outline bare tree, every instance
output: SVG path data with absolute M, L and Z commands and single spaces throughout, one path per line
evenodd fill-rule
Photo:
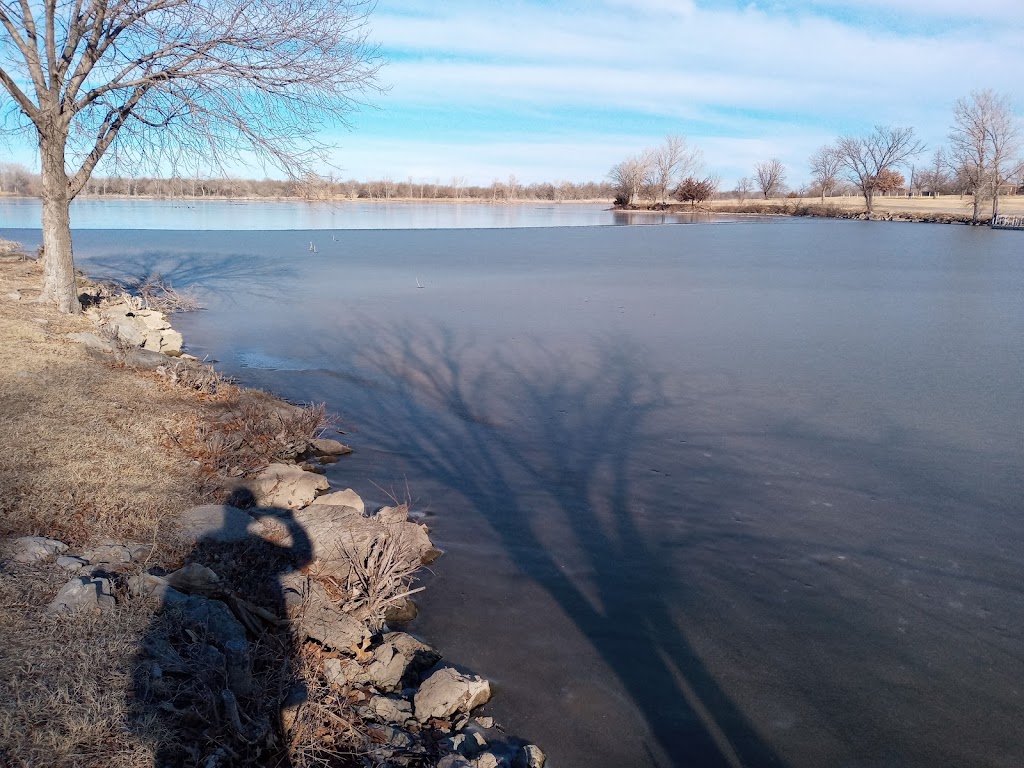
M 1021 147 L 1021 127 L 1006 98 L 987 89 L 970 93 L 969 97 L 958 99 L 954 105 L 954 122 L 949 137 L 954 164 L 960 169 L 960 176 L 966 183 L 974 198 L 973 209 L 973 220 L 978 221 L 980 203 L 983 196 L 990 193 L 992 200 L 992 216 L 998 215 L 1000 184 L 1008 177 L 1020 172 L 1020 166 L 1016 156 Z
M 841 137 L 837 144 L 843 167 L 847 170 L 850 179 L 857 187 L 864 197 L 868 214 L 873 212 L 874 196 L 879 175 L 902 164 L 908 159 L 920 153 L 924 148 L 923 143 L 917 140 L 912 128 L 876 126 L 874 132 L 864 137 Z
M 517 199 L 520 188 L 519 182 L 517 176 L 514 174 L 509 174 L 507 185 L 507 200 L 510 201 Z
M 770 197 L 781 191 L 785 178 L 785 169 L 782 163 L 778 159 L 774 158 L 762 163 L 758 163 L 755 167 L 756 182 L 757 186 L 761 191 L 766 200 Z
M 809 160 L 813 179 L 820 189 L 822 203 L 826 195 L 831 196 L 837 186 L 839 173 L 841 168 L 841 160 L 838 149 L 831 145 L 823 145 L 814 152 Z
M 653 165 L 650 153 L 646 152 L 628 159 L 613 167 L 609 173 L 609 177 L 615 188 L 617 201 L 625 205 L 633 205 L 644 188 L 650 185 Z
M 451 185 L 454 199 L 459 199 L 461 196 L 462 190 L 466 183 L 466 177 L 461 175 L 452 176 Z
M 328 148 L 316 138 L 321 127 L 335 121 L 342 123 L 368 89 L 376 88 L 377 54 L 367 40 L 367 19 L 373 0 L 24 0 L 0 2 L 0 105 L 21 131 L 33 131 L 39 142 L 43 189 L 44 284 L 41 300 L 55 302 L 62 312 L 78 312 L 68 207 L 108 152 L 120 165 L 175 165 L 181 157 L 204 158 L 215 168 L 256 160 L 300 177 Z
M 685 137 L 678 135 L 668 135 L 661 146 L 652 151 L 650 155 L 652 165 L 651 182 L 656 202 L 666 203 L 670 187 L 681 177 L 689 176 L 699 171 L 702 164 L 702 153 L 697 149 L 688 149 Z
M 738 200 L 741 202 L 745 201 L 750 195 L 754 189 L 753 181 L 748 177 L 742 177 L 737 183 L 736 189 Z
M 938 147 L 933 154 L 930 166 L 922 174 L 921 185 L 929 188 L 933 195 L 944 194 L 950 187 L 950 162 L 943 147 Z

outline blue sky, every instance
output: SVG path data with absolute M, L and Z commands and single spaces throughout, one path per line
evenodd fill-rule
M 788 167 L 792 185 L 807 179 L 806 157 L 818 146 L 843 133 L 866 131 L 876 124 L 913 125 L 931 148 L 945 141 L 953 100 L 985 86 L 1008 95 L 1018 108 L 1024 108 L 1024 12 L 1020 0 L 761 0 L 747 2 L 686 0 L 494 1 L 379 0 L 371 25 L 388 63 L 381 77 L 392 88 L 376 100 L 378 107 L 355 116 L 353 132 L 337 136 L 336 162 L 347 175 L 449 180 L 454 174 L 482 184 L 514 174 L 523 181 L 601 179 L 615 162 L 661 140 L 668 133 L 681 133 L 704 152 L 707 170 L 718 173 L 727 185 L 752 172 L 754 163 L 777 155 Z
M 953 100 L 987 86 L 1010 97 L 1019 111 L 1024 110 L 1024 11 L 1021 0 L 754 0 L 750 2 L 687 0 L 379 0 L 369 23 L 386 61 L 380 79 L 389 89 L 352 118 L 352 130 L 334 130 L 324 137 L 338 147 L 332 161 L 342 177 L 449 181 L 454 175 L 481 184 L 514 174 L 522 181 L 600 180 L 614 163 L 676 132 L 703 151 L 706 168 L 729 186 L 763 160 L 778 156 L 786 165 L 791 186 L 805 182 L 810 152 L 841 134 L 869 131 L 874 124 L 911 125 L 932 149 L 945 141 Z M 14 159 L 36 167 L 28 150 L 14 148 Z

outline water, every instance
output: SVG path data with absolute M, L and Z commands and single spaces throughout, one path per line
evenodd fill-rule
M 525 202 L 508 205 L 479 203 L 327 202 L 201 200 L 80 198 L 71 205 L 72 229 L 123 229 L 127 224 L 136 229 L 187 230 L 283 230 L 493 228 L 553 227 L 637 224 L 681 223 L 709 220 L 709 216 L 698 214 L 637 213 L 611 211 L 608 204 Z M 41 217 L 41 202 L 33 198 L 0 198 L 0 228 L 38 228 Z M 715 220 L 727 220 L 731 217 L 717 216 Z
M 177 318 L 193 351 L 248 382 L 338 411 L 356 453 L 329 469 L 332 482 L 382 504 L 391 493 L 430 508 L 433 539 L 447 552 L 433 567 L 414 631 L 495 682 L 497 697 L 486 709 L 513 731 L 543 744 L 554 766 L 1012 766 L 1024 761 L 1018 734 L 1024 685 L 1021 501 L 1024 490 L 1024 270 L 1017 233 L 932 225 L 790 220 L 713 226 L 407 231 L 267 232 L 80 232 L 75 243 L 80 260 L 95 275 L 160 271 L 180 287 L 194 283 L 209 310 Z M 319 254 L 304 252 L 310 237 L 321 239 Z M 5 232 L 30 242 L 37 232 Z

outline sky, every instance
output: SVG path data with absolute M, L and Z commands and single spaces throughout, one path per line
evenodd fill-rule
M 789 186 L 798 187 L 809 178 L 808 157 L 815 148 L 841 135 L 866 133 L 878 124 L 914 127 L 931 152 L 946 140 L 954 100 L 984 87 L 1005 94 L 1024 115 L 1024 0 L 535 0 L 378 0 L 370 19 L 371 35 L 386 62 L 379 77 L 386 90 L 352 117 L 349 129 L 333 128 L 323 136 L 333 146 L 334 173 L 345 178 L 450 182 L 454 176 L 479 185 L 514 174 L 520 182 L 602 180 L 614 164 L 677 133 L 703 152 L 706 172 L 717 174 L 728 189 L 742 176 L 752 176 L 755 163 L 777 157 L 786 165 Z M 12 160 L 38 168 L 28 149 L 14 147 Z M 243 170 L 238 175 L 263 176 L 261 169 Z
M 486 183 L 515 174 L 520 181 L 601 180 L 615 163 L 676 133 L 703 152 L 708 172 L 718 173 L 727 188 L 761 161 L 777 156 L 787 167 L 791 187 L 808 179 L 807 159 L 815 148 L 841 135 L 868 132 L 877 124 L 913 126 L 932 150 L 946 140 L 953 100 L 985 87 L 1007 95 L 1018 110 L 1024 109 L 1024 9 L 1021 0 L 756 0 L 752 2 L 685 0 L 379 0 L 370 24 L 388 62 L 380 75 L 391 90 L 375 99 L 377 108 L 356 114 L 351 133 L 337 135 L 336 164 L 349 176 L 449 180 L 462 175 L 471 183 Z

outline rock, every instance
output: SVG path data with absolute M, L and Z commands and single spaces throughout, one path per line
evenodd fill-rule
M 272 464 L 256 477 L 241 484 L 253 494 L 257 505 L 261 506 L 294 509 L 300 509 L 310 504 L 320 492 L 329 489 L 329 483 L 322 475 L 306 472 L 292 465 Z
M 354 682 L 371 685 L 383 691 L 396 691 L 415 686 L 420 680 L 423 673 L 433 667 L 442 657 L 436 650 L 405 633 L 389 633 L 373 651 L 373 659 L 349 678 Z
M 473 768 L 472 763 L 470 762 L 460 755 L 456 754 L 448 754 L 439 759 L 437 763 L 437 768 Z
M 319 503 L 319 500 L 295 514 L 295 522 L 304 528 L 312 546 L 313 569 L 317 571 L 330 573 L 337 578 L 346 578 L 349 570 L 349 555 L 365 559 L 375 542 L 392 537 L 400 537 L 399 551 L 415 566 L 428 561 L 438 552 L 432 546 L 423 526 L 403 520 L 405 514 L 388 516 L 374 515 L 365 518 L 357 508 L 345 504 Z M 326 498 L 337 496 L 331 493 Z
M 285 606 L 290 611 L 301 607 L 304 603 L 310 587 L 310 579 L 299 571 L 289 571 L 279 576 L 279 581 Z
M 384 614 L 385 621 L 389 626 L 393 626 L 407 624 L 413 621 L 418 615 L 418 609 L 415 603 L 412 599 L 407 597 L 388 606 Z
M 95 548 L 86 552 L 81 555 L 92 565 L 114 565 L 123 564 L 131 562 L 132 558 L 131 552 L 128 547 L 122 545 L 106 544 Z
M 399 697 L 376 695 L 371 695 L 366 706 L 380 722 L 402 725 L 412 717 L 412 706 L 410 702 Z
M 113 353 L 115 350 L 115 344 L 109 340 L 101 338 L 93 333 L 84 332 L 82 333 L 71 333 L 67 334 L 67 338 L 73 342 L 83 344 L 86 348 L 107 353 Z
M 180 612 L 184 621 L 200 625 L 204 628 L 217 647 L 224 654 L 229 688 L 235 694 L 239 696 L 247 695 L 252 689 L 251 655 L 244 628 L 232 614 L 225 604 L 220 601 L 193 595 L 182 602 L 176 603 L 173 607 Z
M 172 329 L 161 331 L 161 338 L 159 351 L 165 355 L 175 357 L 181 356 L 182 352 L 183 338 L 181 333 Z
M 10 546 L 13 558 L 18 563 L 32 563 L 45 561 L 68 550 L 68 546 L 61 541 L 41 536 L 30 536 L 14 539 Z
M 6 294 L 6 298 L 12 301 L 20 301 L 22 297 L 19 291 L 15 290 Z
M 161 340 L 162 335 L 160 331 L 149 330 L 145 332 L 145 340 L 142 346 L 144 349 L 156 352 L 160 352 Z
M 459 711 L 467 712 L 489 701 L 491 693 L 488 681 L 476 675 L 462 673 L 450 667 L 445 667 L 436 671 L 421 685 L 414 698 L 415 714 L 417 720 L 424 722 L 432 718 L 446 718 Z
M 456 753 L 468 759 L 473 758 L 482 752 L 487 745 L 486 740 L 478 733 L 458 733 L 443 740 L 442 745 L 446 750 Z
M 124 344 L 136 347 L 141 347 L 146 341 L 146 332 L 141 328 L 128 317 L 108 316 L 107 321 L 108 326 L 116 336 L 117 339 Z
M 340 606 L 327 592 L 323 585 L 316 581 L 310 581 L 309 592 L 304 613 L 300 619 L 299 628 L 306 636 L 332 649 L 349 651 L 352 645 L 362 644 L 369 636 L 369 631 L 363 623 L 342 611 Z
M 61 556 L 56 559 L 56 565 L 66 570 L 74 572 L 80 570 L 90 563 L 81 557 L 75 556 Z
M 543 768 L 546 760 L 545 755 L 537 745 L 527 744 L 522 747 L 516 755 L 513 764 L 514 768 Z
M 470 762 L 473 768 L 498 768 L 501 764 L 501 762 L 495 755 L 488 752 L 484 752 Z
M 198 563 L 191 563 L 166 576 L 166 581 L 168 585 L 180 591 L 191 592 L 209 593 L 221 587 L 221 578 L 209 568 Z
M 480 716 L 475 718 L 476 723 L 482 728 L 489 729 L 494 727 L 494 719 L 491 717 Z
M 346 455 L 352 453 L 352 449 L 338 441 L 333 439 L 321 439 L 309 439 L 309 445 L 310 449 L 314 454 L 322 456 L 335 456 Z
M 140 573 L 129 577 L 127 583 L 130 594 L 136 597 L 154 597 L 162 601 L 165 606 L 181 605 L 187 602 L 188 596 L 172 588 L 164 577 L 148 573 Z
M 245 511 L 232 506 L 211 504 L 193 507 L 178 518 L 180 534 L 189 541 L 212 541 L 224 543 L 240 542 L 256 534 L 263 526 Z
M 124 363 L 130 367 L 145 370 L 154 370 L 167 363 L 166 356 L 154 351 L 138 348 L 131 350 L 125 354 Z
M 150 330 L 158 330 L 170 329 L 171 326 L 165 314 L 155 310 L 135 310 L 133 315 L 138 324 Z
M 85 609 L 110 608 L 115 605 L 116 601 L 112 593 L 112 586 L 109 578 L 81 576 L 72 579 L 61 588 L 54 599 L 47 607 L 47 612 L 53 613 L 60 612 L 73 612 Z
M 328 658 L 323 662 L 323 674 L 325 679 L 330 683 L 338 687 L 342 687 L 355 682 L 354 678 L 360 674 L 361 668 L 355 661 L 350 659 Z
M 383 749 L 394 750 L 392 749 L 409 750 L 416 746 L 416 740 L 411 734 L 404 730 L 387 725 L 371 725 L 367 724 L 366 730 L 373 740 L 380 744 L 384 745 Z
M 365 515 L 365 504 L 359 495 L 350 488 L 342 491 L 337 491 L 320 496 L 314 500 L 313 504 L 318 505 L 349 507 L 356 510 L 360 516 Z

